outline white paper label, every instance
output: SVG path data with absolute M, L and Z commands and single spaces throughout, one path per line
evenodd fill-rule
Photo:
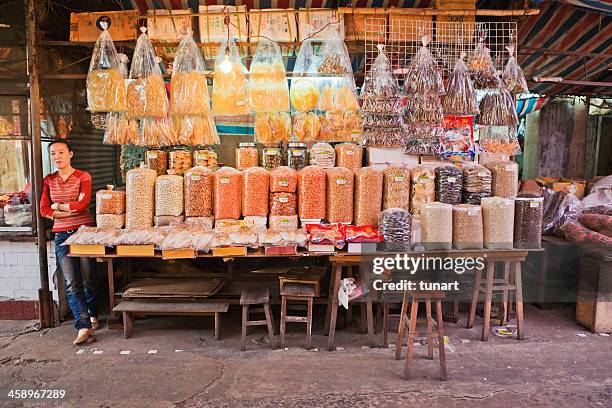
M 530 207 L 533 208 L 539 208 L 540 206 L 540 202 L 536 202 L 538 201 L 534 202 L 530 202 Z
M 405 177 L 403 176 L 397 176 L 394 178 L 395 182 L 403 182 L 405 181 Z
M 506 165 L 505 168 L 506 171 L 515 171 L 515 166 L 513 165 Z
M 153 159 L 157 158 L 157 152 L 148 152 L 147 155 L 148 158 Z
M 273 150 L 266 150 L 265 154 L 271 156 L 275 156 L 280 154 L 280 151 L 275 149 Z
M 287 180 L 279 180 L 278 184 L 280 185 L 278 186 L 287 187 L 289 185 L 289 181 Z
M 190 177 L 191 179 L 195 181 L 199 181 L 200 179 L 200 175 L 198 174 L 192 174 Z
M 483 171 L 479 172 L 478 173 L 478 177 L 486 177 L 487 175 L 487 173 Z
M 297 156 L 301 157 L 304 156 L 304 150 L 296 149 L 291 151 L 293 156 Z
M 290 222 L 290 220 L 288 219 L 280 219 L 279 222 L 283 224 L 286 224 Z
M 467 209 L 469 210 L 467 211 L 469 216 L 474 216 L 478 214 L 478 209 L 473 208 L 469 208 L 471 209 Z
M 356 153 L 352 150 L 349 150 L 345 152 L 347 156 L 352 156 Z
M 430 180 L 428 179 L 420 179 L 419 183 L 421 184 L 425 184 L 429 183 Z
M 100 197 L 103 200 L 107 200 L 112 199 L 112 194 L 101 194 Z
M 289 198 L 285 196 L 281 196 L 280 198 L 279 196 L 279 202 L 283 203 L 287 203 L 289 200 Z
M 220 178 L 220 183 L 223 184 L 228 184 L 230 183 L 230 179 L 226 177 L 222 177 L 224 178 Z
M 336 180 L 336 184 L 339 185 L 345 185 L 347 182 L 347 180 L 342 178 L 340 178 Z
M 456 181 L 456 177 L 448 177 L 448 179 L 447 179 L 449 183 L 455 183 Z

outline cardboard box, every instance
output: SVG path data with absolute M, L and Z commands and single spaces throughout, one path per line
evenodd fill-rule
M 363 254 L 369 253 L 373 253 L 377 252 L 377 247 L 378 243 L 372 242 L 374 243 L 348 243 L 348 253 Z
M 69 250 L 71 255 L 95 256 L 101 256 L 106 255 L 106 247 L 103 245 L 94 245 L 78 244 L 74 244 L 69 246 Z
M 116 245 L 116 252 L 118 256 L 124 256 L 147 257 L 154 257 L 155 253 L 154 245 Z
M 394 149 L 388 148 L 380 148 L 368 147 L 367 150 L 368 164 L 371 166 L 381 167 L 383 169 L 390 164 L 397 164 L 404 165 L 411 169 L 419 164 L 419 156 L 405 154 L 403 148 L 398 148 Z
M 213 256 L 227 256 L 225 257 L 234 256 L 246 256 L 247 252 L 247 248 L 243 246 L 230 246 L 232 247 L 227 247 L 213 248 L 212 253 Z
M 345 30 L 345 39 L 348 40 L 369 40 L 367 41 L 386 43 L 388 20 L 388 15 L 384 8 L 374 8 L 375 14 L 370 14 L 366 15 L 362 14 L 342 14 Z
M 165 259 L 192 259 L 196 257 L 196 253 L 195 250 L 191 249 L 178 249 L 174 250 L 163 250 L 162 253 L 162 258 Z
M 127 11 L 114 11 L 102 12 L 80 13 L 71 13 L 70 18 L 70 41 L 81 42 L 95 42 L 103 31 L 99 24 L 104 21 L 109 23 L 108 31 L 114 41 L 131 40 L 137 38 L 138 11 L 132 10 Z
M 297 253 L 297 245 L 290 245 L 286 246 L 266 246 L 265 249 L 265 254 L 268 255 L 296 255 Z
M 340 36 L 343 40 L 345 36 L 344 22 L 338 15 L 337 10 L 331 9 L 299 9 L 298 14 L 299 40 L 301 41 L 310 36 L 311 32 L 308 27 L 312 27 L 313 39 L 324 40 L 332 36 Z
M 147 33 L 152 41 L 171 42 L 179 42 L 185 34 L 192 30 L 192 18 L 188 15 L 192 12 L 189 10 L 163 10 L 158 9 L 147 11 Z M 175 16 L 177 15 L 180 17 L 168 17 L 171 15 Z
M 561 191 L 566 191 L 572 193 L 579 199 L 583 199 L 585 194 L 585 190 L 586 186 L 585 182 L 579 181 L 566 181 L 564 180 L 560 182 L 555 182 L 551 185 L 554 192 Z

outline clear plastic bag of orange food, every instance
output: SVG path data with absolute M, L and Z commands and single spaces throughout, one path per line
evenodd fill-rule
M 159 64 L 160 60 L 156 55 L 152 44 L 146 32 L 146 28 L 142 27 L 142 32 L 137 41 L 130 72 L 130 80 L 127 91 L 128 106 L 127 110 L 130 118 L 155 117 L 166 117 L 168 113 L 168 99 L 165 84 Z
M 279 45 L 269 38 L 277 38 L 274 32 L 274 28 L 270 24 L 266 29 L 265 34 L 259 38 L 259 43 L 256 49 L 250 68 L 249 86 L 250 106 L 252 111 L 257 112 L 290 111 L 289 90 L 284 63 Z
M 125 82 L 125 78 L 120 69 L 120 64 L 114 44 L 108 31 L 104 29 L 95 44 L 90 63 L 86 84 L 87 90 L 88 110 L 91 112 L 121 112 L 127 110 L 127 102 Z
M 250 167 L 243 172 L 242 205 L 242 214 L 245 216 L 253 216 L 266 217 L 268 214 L 268 207 L 270 175 L 268 171 L 261 167 Z
M 182 38 L 178 46 L 173 65 L 173 70 L 171 84 L 171 114 L 180 115 L 210 115 L 211 112 L 207 81 L 205 74 L 205 65 L 198 47 L 193 38 L 191 31 Z
M 326 172 L 324 168 L 316 165 L 311 165 L 301 169 L 298 173 L 298 214 L 301 219 L 316 219 L 318 220 L 326 218 Z
M 294 66 L 290 92 L 291 102 L 293 110 L 300 113 L 308 112 L 317 109 L 319 97 L 319 87 L 316 68 L 316 57 L 312 39 L 306 39 L 301 45 Z
M 221 41 L 215 61 L 214 72 L 212 95 L 212 102 L 213 114 L 221 116 L 236 116 L 249 114 L 250 110 L 249 103 L 248 86 L 247 75 L 248 71 L 242 61 L 235 43 L 233 39 Z

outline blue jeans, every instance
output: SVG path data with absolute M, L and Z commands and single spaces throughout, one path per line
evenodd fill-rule
M 57 261 L 61 271 L 66 287 L 67 300 L 75 320 L 75 325 L 76 329 L 91 328 L 90 317 L 98 317 L 98 311 L 96 304 L 97 288 L 96 270 L 94 268 L 90 259 L 82 257 L 78 258 L 68 256 L 69 247 L 60 245 L 74 232 L 59 232 L 55 234 L 55 250 Z

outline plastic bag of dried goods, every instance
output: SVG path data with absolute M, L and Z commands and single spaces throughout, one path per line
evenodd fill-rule
M 454 205 L 452 210 L 453 224 L 452 230 L 453 240 L 453 246 L 458 249 L 483 249 L 483 224 L 481 207 L 478 205 L 464 204 Z
M 314 112 L 304 113 L 298 114 L 292 117 L 292 122 L 293 134 L 297 140 L 306 142 L 319 140 L 321 129 L 321 122 L 319 115 Z
M 354 174 L 350 169 L 339 167 L 327 169 L 327 221 L 334 223 L 351 223 L 353 220 L 353 206 Z
M 301 45 L 295 63 L 293 70 L 293 77 L 291 81 L 290 97 L 293 110 L 301 113 L 305 113 L 317 109 L 319 100 L 319 86 L 316 68 L 316 58 L 312 39 L 305 39 Z
M 260 143 L 270 143 L 282 141 L 287 141 L 291 140 L 292 133 L 291 130 L 291 115 L 287 112 L 258 112 L 255 116 L 254 130 L 256 140 Z
M 453 229 L 452 214 L 452 205 L 438 202 L 430 202 L 421 204 L 420 218 L 421 226 L 422 242 L 426 249 L 451 249 L 452 245 L 452 233 Z
M 518 192 L 519 169 L 517 163 L 513 161 L 499 160 L 494 160 L 484 165 L 491 171 L 492 181 L 492 195 L 505 198 L 517 196 Z
M 378 54 L 371 66 L 370 70 L 366 76 L 364 82 L 360 95 L 360 99 L 382 100 L 397 99 L 402 97 L 397 79 L 393 73 L 391 64 L 384 51 L 384 45 L 378 44 Z M 378 113 L 394 114 L 402 112 L 386 111 L 378 111 Z
M 124 227 L 125 221 L 125 214 L 102 214 L 98 213 L 96 216 L 96 223 L 97 227 L 102 228 L 109 228 L 120 229 Z
M 528 86 L 524 74 L 515 57 L 514 46 L 509 46 L 505 48 L 509 51 L 510 56 L 502 74 L 502 79 L 511 94 L 528 93 Z
M 250 68 L 250 73 L 248 86 L 250 99 L 250 107 L 253 112 L 288 112 L 290 108 L 289 91 L 285 68 L 280 48 L 278 44 L 270 39 L 276 37 L 273 26 L 269 25 L 266 29 L 264 36 L 260 37 Z
M 270 181 L 270 172 L 263 168 L 259 167 L 250 167 L 243 172 L 242 203 L 242 214 L 245 216 L 255 216 L 266 217 L 268 214 L 268 205 Z
M 218 50 L 215 62 L 212 95 L 212 107 L 214 115 L 225 116 L 247 115 L 250 111 L 247 78 L 248 71 L 242 62 L 239 52 L 233 39 L 222 41 Z
M 269 228 L 274 231 L 290 231 L 298 229 L 298 215 L 288 216 L 279 216 L 269 215 Z
M 462 171 L 458 167 L 451 165 L 446 165 L 444 166 L 440 166 L 435 168 L 436 201 L 449 204 L 458 204 L 461 202 L 462 194 Z
M 174 115 L 206 115 L 211 116 L 211 112 L 207 81 L 205 74 L 205 65 L 199 49 L 193 38 L 191 31 L 181 39 L 176 52 L 174 60 L 170 91 L 171 98 L 170 113 Z
M 96 192 L 96 214 L 121 214 L 125 213 L 125 191 L 114 190 L 114 185 L 107 185 L 105 189 Z
M 484 246 L 489 249 L 513 249 L 514 211 L 514 200 L 500 197 L 489 197 L 481 199 L 481 203 L 483 218 L 483 236 Z
M 127 100 L 125 82 L 125 76 L 121 73 L 120 64 L 114 44 L 110 35 L 105 26 L 94 46 L 86 83 L 87 92 L 88 108 L 89 112 L 125 112 L 127 108 Z
M 315 165 L 311 165 L 304 168 L 298 172 L 298 185 L 297 189 L 298 201 L 298 214 L 301 220 L 308 219 L 320 220 L 326 218 L 326 171 L 322 167 Z
M 411 206 L 411 213 L 417 216 L 420 212 L 420 207 L 422 203 L 433 202 L 435 199 L 435 173 L 433 168 L 422 166 L 417 166 L 411 171 L 412 183 L 412 190 L 410 206 Z
M 160 60 L 156 55 L 152 44 L 146 33 L 146 28 L 141 28 L 142 33 L 137 40 L 130 71 L 130 80 L 127 92 L 128 105 L 127 110 L 130 118 L 156 117 L 163 118 L 167 116 L 168 112 L 168 99 L 165 84 L 159 64 Z
M 335 163 L 335 149 L 328 143 L 321 142 L 313 145 L 310 151 L 310 158 L 309 163 L 312 165 L 317 165 L 323 168 L 330 168 L 334 167 Z
M 297 205 L 297 197 L 295 193 L 277 192 L 275 193 L 270 193 L 270 214 L 276 216 L 287 216 L 296 215 Z
M 107 115 L 107 126 L 104 133 L 103 143 L 108 144 L 117 144 L 124 145 L 130 142 L 129 138 L 128 127 L 129 122 L 126 113 L 122 112 L 109 112 Z
M 478 43 L 476 46 L 472 55 L 468 61 L 468 69 L 472 78 L 475 89 L 493 89 L 498 87 L 498 76 L 492 61 L 490 53 L 490 49 L 485 46 L 484 42 L 484 38 L 480 38 Z
M 184 193 L 185 217 L 197 218 L 208 217 L 212 216 L 213 172 L 208 167 L 196 166 L 184 173 Z
M 298 174 L 296 170 L 290 167 L 286 166 L 280 166 L 270 171 L 270 192 L 274 193 L 277 192 L 284 192 L 295 193 L 297 188 L 297 176 Z
M 464 61 L 466 54 L 462 52 L 455 64 L 452 75 L 449 80 L 446 94 L 443 101 L 443 110 L 445 115 L 466 116 L 476 115 L 479 111 L 475 92 L 470 75 Z
M 214 203 L 214 213 L 215 219 L 239 219 L 241 216 L 241 212 L 243 173 L 231 167 L 223 167 L 214 173 L 214 187 L 213 191 Z
M 390 165 L 383 170 L 383 194 L 382 207 L 383 209 L 392 208 L 401 208 L 409 212 L 410 204 L 410 189 L 411 181 L 410 170 L 406 167 L 402 165 Z
M 483 126 L 515 126 L 519 124 L 515 104 L 513 98 L 500 80 L 500 85 L 498 89 L 493 90 L 484 95 L 480 103 L 479 113 L 476 117 L 476 124 Z
M 184 208 L 184 191 L 183 186 L 184 184 L 183 177 L 175 174 L 174 170 L 169 170 L 167 175 L 164 175 L 157 177 L 155 191 L 155 212 L 156 216 L 179 216 L 183 214 Z
M 439 95 L 444 94 L 444 86 L 441 75 L 438 69 L 438 65 L 428 46 L 431 40 L 428 36 L 422 36 L 421 41 L 422 45 L 410 62 L 404 84 L 405 93 L 408 95 L 425 94 L 435 94 Z
M 385 251 L 398 252 L 410 251 L 412 244 L 411 236 L 412 220 L 412 215 L 407 211 L 400 208 L 388 208 L 380 213 L 378 224 L 379 233 L 383 236 L 384 242 Z
M 478 144 L 481 152 L 485 153 L 501 154 L 511 156 L 521 154 L 521 148 L 518 140 L 515 126 L 487 126 L 479 128 L 479 140 Z
M 515 199 L 514 232 L 514 246 L 517 248 L 527 248 L 532 249 L 541 247 L 542 226 L 543 206 L 544 197 L 524 196 L 520 196 Z
M 359 226 L 368 225 L 377 226 L 378 218 L 382 205 L 383 173 L 372 167 L 364 167 L 354 171 L 355 175 L 354 210 L 354 224 Z
M 336 161 L 338 167 L 345 167 L 354 170 L 358 169 L 362 167 L 363 152 L 363 148 L 361 145 L 353 143 L 340 143 L 335 146 L 336 154 Z
M 158 174 L 143 164 L 127 172 L 126 177 L 126 228 L 146 228 L 152 226 L 155 207 L 154 203 L 155 193 L 155 182 Z
M 214 120 L 211 114 L 205 115 L 179 115 L 173 116 L 173 124 L 176 135 L 176 140 L 178 144 L 196 146 L 202 146 L 216 144 L 220 143 Z

